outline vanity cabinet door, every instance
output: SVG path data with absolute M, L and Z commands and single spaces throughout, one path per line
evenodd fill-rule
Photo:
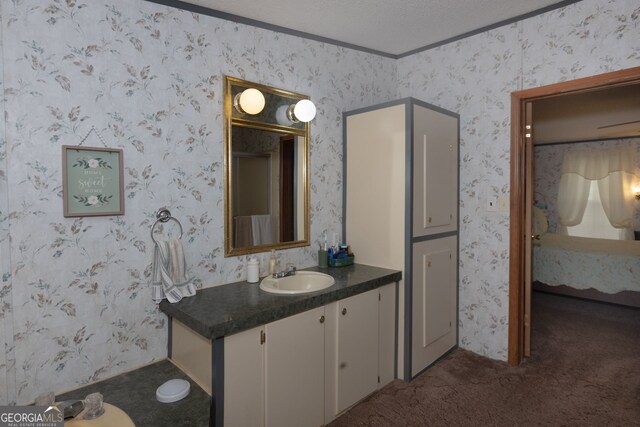
M 264 328 L 262 326 L 225 337 L 224 342 L 224 426 L 229 427 L 264 427 L 264 362 L 262 344 L 261 345 Z
M 327 322 L 325 330 L 325 363 L 326 368 L 325 387 L 325 423 L 329 423 L 338 415 L 371 393 L 392 381 L 395 377 L 396 303 L 396 282 L 373 290 L 331 303 L 325 307 Z
M 324 424 L 324 306 L 267 324 L 265 328 L 266 335 L 265 350 L 265 426 L 319 426 Z
M 378 288 L 379 293 L 378 326 L 378 334 L 379 338 L 378 347 L 378 374 L 379 378 L 378 389 L 383 387 L 395 379 L 396 353 L 396 332 L 397 328 L 396 315 L 396 284 L 392 283 Z
M 337 302 L 337 382 L 336 413 L 340 413 L 377 389 L 378 381 L 378 315 L 379 291 L 377 289 L 344 299 Z

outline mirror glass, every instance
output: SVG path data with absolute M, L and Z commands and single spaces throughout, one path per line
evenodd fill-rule
M 225 148 L 225 257 L 285 248 L 309 245 L 308 166 L 308 151 L 309 125 L 304 123 L 293 123 L 287 119 L 286 109 L 304 96 L 225 76 L 225 101 L 226 135 Z M 248 87 L 257 88 L 265 95 L 265 107 L 262 112 L 253 116 L 239 112 L 233 105 L 233 97 Z

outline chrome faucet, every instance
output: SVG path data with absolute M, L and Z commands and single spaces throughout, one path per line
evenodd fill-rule
M 281 278 L 291 276 L 296 274 L 296 267 L 291 264 L 287 264 L 287 268 L 284 270 L 280 272 L 273 273 L 273 278 Z

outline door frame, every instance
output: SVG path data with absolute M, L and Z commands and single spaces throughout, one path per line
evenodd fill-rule
M 532 261 L 525 258 L 525 239 L 530 237 L 530 232 L 525 229 L 525 217 L 528 207 L 525 202 L 526 170 L 532 166 L 526 162 L 525 153 L 525 102 L 569 94 L 587 92 L 610 87 L 640 83 L 640 66 L 627 69 L 515 92 L 511 93 L 511 153 L 510 176 L 510 230 L 509 261 L 509 316 L 508 343 L 508 364 L 517 365 L 522 361 L 524 349 L 524 279 L 525 263 Z

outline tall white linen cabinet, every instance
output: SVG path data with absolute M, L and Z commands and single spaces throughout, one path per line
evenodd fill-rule
M 457 345 L 458 275 L 459 115 L 412 98 L 344 113 L 344 154 L 345 176 L 343 237 L 351 246 L 358 263 L 402 270 L 403 280 L 399 287 L 397 351 L 397 377 L 409 381 Z

